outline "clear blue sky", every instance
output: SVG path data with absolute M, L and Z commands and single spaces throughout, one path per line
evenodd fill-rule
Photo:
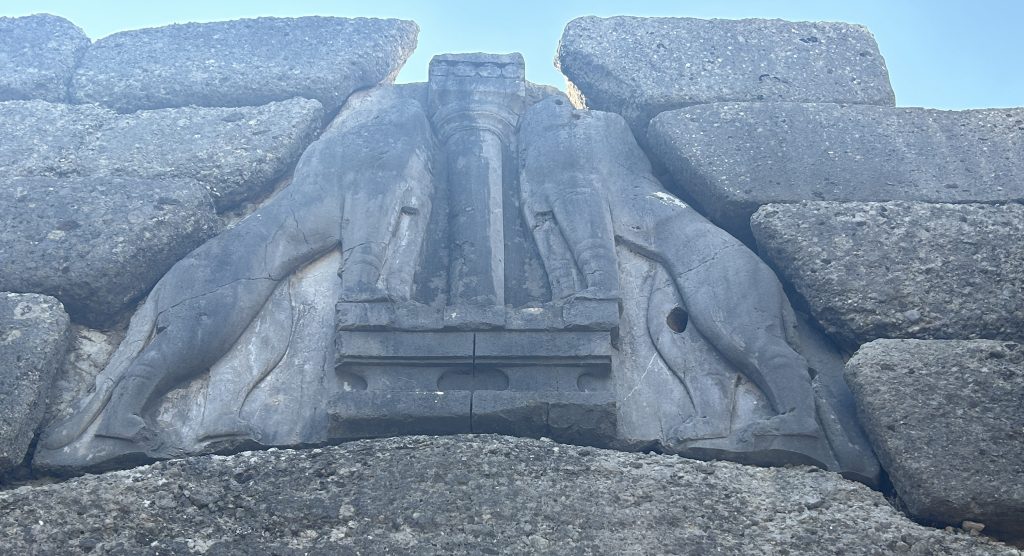
M 601 0 L 493 1 L 433 1 L 365 0 L 361 1 L 291 0 L 286 2 L 193 0 L 116 2 L 104 0 L 0 0 L 0 15 L 14 16 L 45 12 L 63 16 L 80 26 L 93 40 L 123 30 L 193 21 L 213 21 L 248 17 L 320 15 L 394 17 L 415 20 L 421 27 L 418 49 L 399 76 L 400 82 L 425 80 L 427 63 L 432 55 L 447 52 L 522 52 L 527 62 L 528 79 L 564 88 L 564 80 L 551 63 L 565 22 L 582 15 L 682 16 L 732 19 L 748 17 L 842 21 L 864 24 L 873 32 L 885 57 L 899 105 L 954 109 L 992 107 L 1024 106 L 1024 0 L 887 0 L 823 0 L 649 1 L 615 2 Z

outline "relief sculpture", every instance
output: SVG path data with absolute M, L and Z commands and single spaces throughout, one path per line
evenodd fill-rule
M 687 317 L 723 356 L 763 391 L 776 415 L 752 424 L 738 434 L 745 437 L 770 435 L 819 436 L 807 363 L 786 341 L 794 317 L 776 275 L 748 248 L 661 188 L 623 119 L 615 114 L 572 109 L 568 104 L 558 99 L 538 103 L 524 119 L 521 135 L 524 143 L 523 181 L 531 192 L 544 192 L 545 197 L 562 196 L 564 209 L 553 214 L 560 230 L 573 232 L 584 245 L 600 240 L 607 244 L 604 251 L 612 251 L 612 230 L 615 241 L 665 267 L 683 303 Z M 692 398 L 698 412 L 669 433 L 669 443 L 729 436 L 728 421 L 714 411 L 723 404 L 702 394 Z M 651 304 L 650 311 L 664 321 L 672 309 Z M 672 365 L 672 346 L 658 345 L 659 353 Z
M 133 318 L 126 339 L 96 381 L 96 389 L 75 415 L 47 431 L 42 448 L 53 451 L 66 447 L 88 431 L 111 452 L 163 451 L 160 435 L 143 415 L 161 396 L 209 369 L 233 346 L 277 288 L 295 269 L 335 249 L 340 249 L 348 271 L 342 273 L 341 294 L 346 299 L 376 299 L 380 297 L 408 295 L 409 281 L 406 270 L 383 276 L 381 271 L 387 255 L 401 253 L 412 260 L 394 262 L 397 269 L 414 268 L 417 248 L 423 242 L 422 221 L 429 217 L 433 138 L 423 109 L 413 101 L 401 100 L 371 106 L 349 117 L 358 122 L 327 134 L 308 148 L 297 165 L 291 184 L 259 210 L 181 260 L 159 282 Z M 237 420 L 238 408 L 212 407 L 206 414 L 202 438 L 253 434 L 247 423 Z M 264 377 L 256 376 L 250 382 L 256 384 Z
M 776 275 L 754 252 L 664 189 L 624 120 L 616 114 L 574 109 L 562 94 L 542 93 L 527 82 L 520 55 L 453 54 L 434 57 L 427 84 L 382 87 L 352 96 L 330 129 L 304 152 L 287 187 L 245 219 L 182 260 L 158 283 L 132 320 L 126 338 L 75 414 L 45 432 L 36 460 L 52 467 L 87 467 L 127 459 L 159 458 L 260 445 L 293 445 L 402 434 L 504 433 L 624 449 L 649 449 L 762 464 L 808 463 L 844 472 L 869 482 L 877 479 L 878 467 L 851 412 L 839 355 L 796 316 Z
M 582 246 L 601 240 L 609 251 L 613 240 L 624 251 L 650 262 L 656 269 L 650 290 L 626 293 L 638 298 L 646 314 L 641 324 L 623 329 L 622 334 L 645 335 L 654 348 L 647 370 L 658 358 L 684 388 L 692 411 L 660 432 L 665 449 L 686 454 L 733 458 L 758 463 L 789 461 L 836 467 L 866 463 L 864 475 L 870 476 L 873 468 L 870 456 L 841 464 L 837 461 L 849 455 L 850 432 L 832 430 L 830 436 L 819 422 L 817 398 L 808 361 L 794 348 L 800 344 L 794 312 L 775 273 L 750 249 L 662 188 L 623 118 L 615 114 L 574 109 L 562 99 L 549 99 L 536 105 L 524 116 L 520 130 L 523 190 L 536 199 L 562 198 L 561 210 L 554 210 L 551 217 L 570 244 L 576 236 Z M 754 385 L 769 406 L 737 427 L 735 395 L 736 377 L 685 352 L 690 348 L 679 335 L 689 326 L 728 367 Z M 619 268 L 628 274 L 631 261 L 619 261 Z M 828 444 L 835 436 L 841 456 Z M 627 397 L 637 391 L 631 387 L 620 399 Z

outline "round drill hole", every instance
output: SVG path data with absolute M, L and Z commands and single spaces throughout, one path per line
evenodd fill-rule
M 682 307 L 674 307 L 669 313 L 666 319 L 666 323 L 671 330 L 676 333 L 681 333 L 685 331 L 688 323 L 688 313 Z

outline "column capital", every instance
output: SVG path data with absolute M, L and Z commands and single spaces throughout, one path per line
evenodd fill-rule
M 428 93 L 428 109 L 438 135 L 444 142 L 457 132 L 468 129 L 493 131 L 505 144 L 509 141 L 525 106 L 525 62 L 520 54 L 473 54 L 447 54 L 435 56 L 430 63 Z

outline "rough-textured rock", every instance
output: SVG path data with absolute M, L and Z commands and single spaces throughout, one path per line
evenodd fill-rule
M 359 258 L 363 249 L 391 253 L 379 242 L 401 224 L 390 224 L 408 215 L 402 207 L 420 207 L 417 199 L 429 200 L 433 139 L 430 122 L 414 101 L 391 99 L 380 103 L 372 102 L 348 115 L 353 120 L 318 139 L 302 156 L 290 185 L 245 219 L 157 275 L 163 275 L 133 317 L 124 340 L 72 418 L 49 428 L 33 461 L 36 466 L 83 468 L 140 456 L 164 458 L 202 451 L 237 449 L 240 443 L 291 445 L 325 442 L 328 417 L 324 402 L 342 390 L 334 367 L 334 302 L 376 282 L 369 267 L 360 275 L 349 267 L 339 276 L 343 258 L 335 249 L 341 247 L 347 257 Z
M 559 44 L 556 64 L 568 79 L 570 97 L 580 106 L 623 114 L 640 137 L 650 119 L 660 112 L 695 104 L 732 101 L 785 101 L 893 105 L 894 99 L 886 67 L 872 35 L 864 27 L 843 23 L 786 21 L 757 19 L 735 20 L 708 20 L 687 18 L 582 17 L 568 23 Z
M 45 409 L 47 394 L 56 372 L 63 363 L 68 344 L 70 322 L 59 301 L 51 297 L 33 294 L 0 293 L 0 475 L 22 462 Z
M 90 43 L 83 31 L 72 23 L 62 18 L 46 14 L 36 14 L 31 16 L 11 18 L 0 16 L 0 101 L 38 99 L 56 102 L 66 101 L 68 85 L 76 64 Z
M 0 493 L 0 550 L 10 553 L 179 554 L 755 554 L 1021 554 L 988 539 L 930 529 L 912 522 L 888 505 L 880 493 L 816 468 L 764 469 L 723 462 L 704 463 L 671 456 L 632 454 L 560 445 L 552 442 L 492 436 L 437 437 L 411 437 L 354 442 L 335 447 L 302 451 L 283 450 L 191 458 L 38 487 L 24 487 Z
M 770 103 L 725 103 L 691 107 L 661 114 L 651 122 L 648 139 L 652 153 L 667 167 L 677 184 L 702 207 L 711 219 L 737 235 L 746 236 L 749 217 L 760 205 L 805 200 L 971 202 L 1024 200 L 1024 108 L 953 111 L 830 104 Z
M 613 371 L 616 386 L 620 437 L 631 441 L 656 440 L 667 450 L 685 455 L 768 465 L 811 462 L 872 482 L 878 477 L 877 463 L 855 418 L 841 406 L 852 406 L 852 397 L 841 383 L 842 363 L 814 361 L 815 372 L 801 353 L 816 345 L 824 352 L 835 352 L 806 334 L 796 332 L 794 315 L 778 278 L 757 255 L 681 201 L 664 191 L 621 115 L 591 110 L 574 110 L 556 97 L 536 104 L 522 117 L 519 138 L 524 211 L 551 276 L 567 273 L 559 268 L 567 258 L 550 238 L 554 234 L 575 243 L 579 269 L 596 277 L 584 285 L 598 292 L 621 290 L 621 317 Z M 617 268 L 620 282 L 606 280 L 604 268 Z M 607 242 L 607 256 L 600 250 L 602 238 Z M 536 351 L 536 345 L 526 345 L 524 352 Z
M 868 203 L 803 202 L 798 204 L 764 206 L 750 221 L 761 251 L 807 300 L 814 315 L 832 335 L 851 347 L 879 338 L 958 339 L 978 338 L 1024 340 L 1024 205 L 935 204 L 910 202 Z
M 75 321 L 95 327 L 107 326 L 142 295 L 179 259 L 217 232 L 219 224 L 208 196 L 202 187 L 192 182 L 110 178 L 72 178 L 60 179 L 35 177 L 0 181 L 0 261 L 0 291 L 43 293 L 59 298 Z
M 75 402 L 87 395 L 89 389 L 95 387 L 95 379 L 106 364 L 124 336 L 123 330 L 103 331 L 73 324 L 71 325 L 69 349 L 63 365 L 57 373 L 47 396 L 48 403 L 42 422 L 44 429 L 47 424 L 68 417 L 73 411 Z
M 72 82 L 72 96 L 75 102 L 104 104 L 121 112 L 192 105 L 207 106 L 236 106 L 257 105 L 298 96 L 320 100 L 330 111 L 340 106 L 351 92 L 393 79 L 415 47 L 419 27 L 412 21 L 323 17 L 263 18 L 210 23 L 193 23 L 121 32 L 99 40 L 90 48 L 77 69 Z
M 1024 399 L 1024 344 L 984 340 L 956 341 L 878 340 L 863 346 L 847 364 L 846 377 L 855 394 L 857 407 L 880 460 L 889 473 L 895 487 L 911 513 L 923 519 L 958 525 L 967 520 L 985 524 L 985 531 L 1024 538 Z
M 75 106 L 33 101 L 0 103 L 0 132 L 6 139 L 0 146 L 0 169 L 8 175 L 25 176 L 85 176 L 102 175 L 152 179 L 190 179 L 205 185 L 220 211 L 267 192 L 278 178 L 289 170 L 319 130 L 323 111 L 319 102 L 306 99 L 292 99 L 254 107 L 228 108 L 183 108 L 147 111 L 124 115 L 93 105 Z

